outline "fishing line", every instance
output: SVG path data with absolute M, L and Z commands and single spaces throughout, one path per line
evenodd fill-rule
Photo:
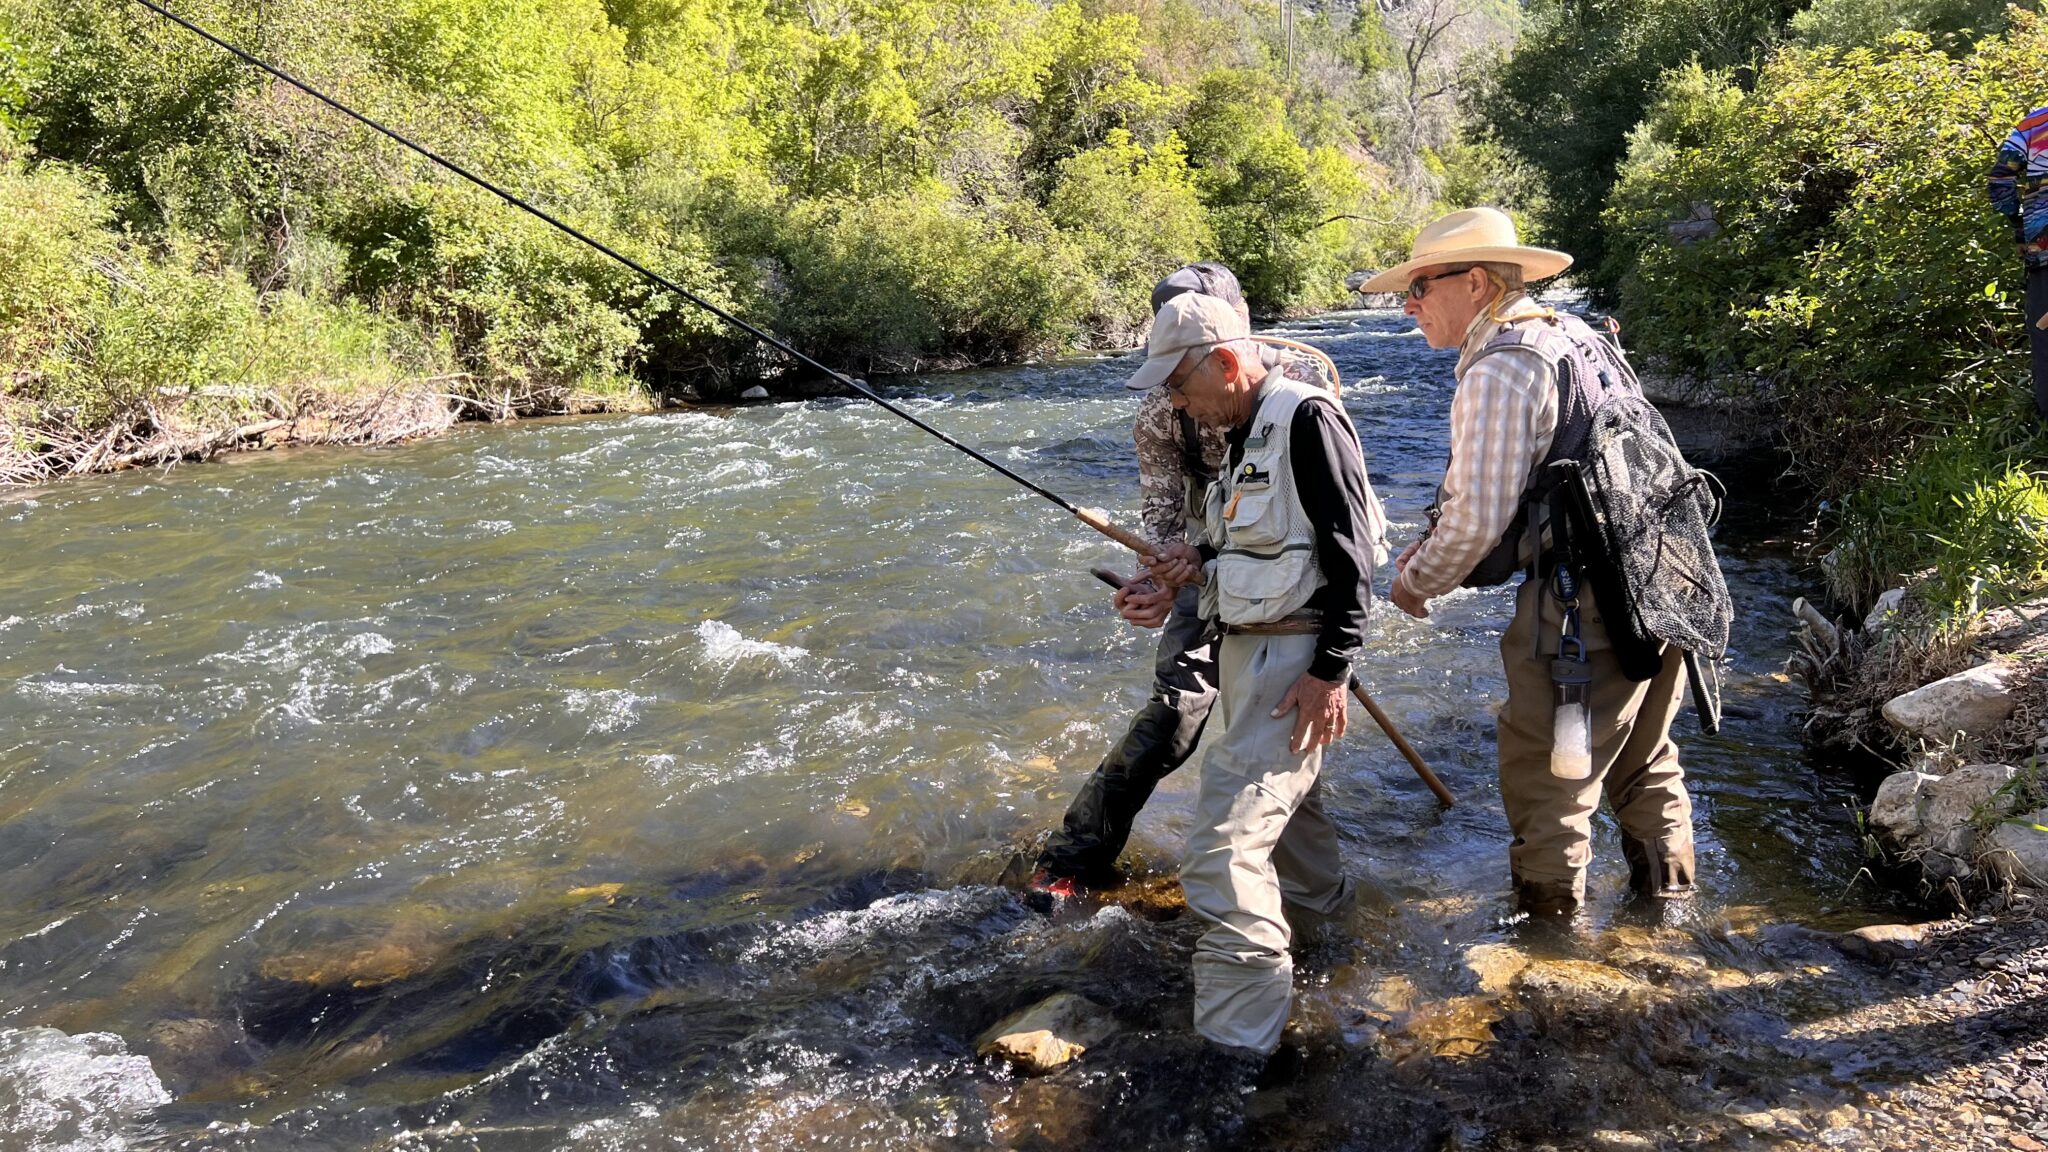
M 133 0 L 137 4 L 209 42 L 238 59 L 282 81 L 352 119 L 624 265 L 656 285 L 679 296 L 799 362 L 822 373 L 940 441 L 1065 510 L 1104 535 L 1139 553 L 1151 553 L 1153 546 L 1139 537 L 1110 523 L 1103 510 L 1081 507 L 996 461 L 884 398 L 858 379 L 824 365 L 774 335 L 738 317 L 481 176 L 423 146 L 151 0 Z

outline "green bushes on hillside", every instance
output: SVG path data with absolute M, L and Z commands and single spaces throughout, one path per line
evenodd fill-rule
M 1277 72 L 1269 11 L 1186 0 L 837 0 L 372 0 L 348 7 L 284 0 L 254 9 L 225 0 L 189 0 L 179 11 L 544 207 L 709 299 L 781 332 L 823 360 L 869 370 L 1020 359 L 1094 340 L 1125 341 L 1144 320 L 1149 284 L 1179 262 L 1219 256 L 1239 268 L 1254 307 L 1263 312 L 1319 307 L 1345 298 L 1342 275 L 1402 239 L 1398 197 L 1359 146 L 1371 137 L 1370 76 L 1338 60 L 1304 100 Z M 414 346 L 444 348 L 483 392 L 606 388 L 627 375 L 709 393 L 742 386 L 784 367 L 680 301 L 137 7 L 119 0 L 0 0 L 0 127 L 22 142 L 6 179 L 83 182 L 95 219 L 45 253 L 68 283 L 94 283 L 95 245 L 117 245 L 146 294 L 203 274 L 240 325 L 283 305 L 327 309 Z M 87 328 L 74 340 L 0 362 L 12 403 L 40 403 L 59 377 L 107 378 L 79 365 L 116 362 L 113 329 Z M 157 346 L 190 380 L 223 378 L 196 320 Z M 115 384 L 80 420 L 132 411 L 140 378 Z M 25 329 L 0 348 L 35 343 Z
M 2045 448 L 2024 390 L 2021 269 L 2007 226 L 1984 202 L 1984 176 L 1999 138 L 2040 99 L 2048 21 L 2017 12 L 2011 30 L 1954 57 L 1913 35 L 1847 53 L 1789 47 L 1772 56 L 1748 93 L 1697 67 L 1671 73 L 1634 141 L 1605 216 L 1619 254 L 1621 299 L 1636 345 L 1682 371 L 1754 381 L 1779 405 L 1798 469 L 1838 508 L 1834 525 L 1849 545 L 1835 571 L 1845 594 L 1862 600 L 1906 574 L 1938 565 L 1952 604 L 1967 605 L 1972 590 L 2025 588 L 2048 575 L 2048 482 L 2036 470 Z

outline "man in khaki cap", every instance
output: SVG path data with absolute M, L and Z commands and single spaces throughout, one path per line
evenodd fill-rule
M 1196 946 L 1194 1022 L 1200 1034 L 1235 1055 L 1261 1057 L 1277 1048 L 1291 1005 L 1290 929 L 1282 904 L 1325 916 L 1347 906 L 1352 886 L 1341 875 L 1337 836 L 1319 801 L 1322 748 L 1344 733 L 1351 664 L 1365 633 L 1378 520 L 1355 430 L 1331 393 L 1266 368 L 1244 318 L 1221 300 L 1192 293 L 1171 299 L 1159 310 L 1134 387 L 1160 386 L 1205 429 L 1225 429 L 1227 459 L 1204 504 L 1205 544 L 1177 544 L 1145 562 L 1168 589 L 1199 580 L 1204 613 L 1219 622 L 1217 715 L 1224 730 L 1206 749 L 1181 879 L 1188 905 L 1209 927 Z M 1117 596 L 1118 608 L 1134 623 L 1156 627 L 1160 613 L 1126 590 Z
M 1512 622 L 1501 642 L 1509 695 L 1498 719 L 1501 796 L 1514 838 L 1509 859 L 1519 902 L 1530 914 L 1570 916 L 1582 906 L 1591 854 L 1591 820 L 1603 788 L 1621 826 L 1633 889 L 1651 900 L 1690 892 L 1694 865 L 1690 802 L 1669 730 L 1681 697 L 1682 654 L 1673 647 L 1649 656 L 1649 679 L 1632 682 L 1622 669 L 1592 598 L 1576 613 L 1557 593 L 1556 564 L 1530 525 L 1530 510 L 1545 497 L 1544 470 L 1552 461 L 1577 458 L 1589 435 L 1592 411 L 1610 388 L 1640 389 L 1618 348 L 1572 316 L 1536 306 L 1523 285 L 1566 270 L 1569 255 L 1519 244 L 1511 219 L 1493 208 L 1451 213 L 1421 230 L 1411 260 L 1369 279 L 1363 292 L 1407 292 L 1406 309 L 1433 348 L 1461 348 L 1451 412 L 1450 461 L 1431 514 L 1434 524 L 1399 556 L 1390 598 L 1406 614 L 1426 618 L 1429 601 L 1461 586 L 1498 585 L 1525 571 Z M 1559 774 L 1553 767 L 1553 657 L 1571 654 L 1564 638 L 1574 618 L 1590 671 L 1591 772 Z

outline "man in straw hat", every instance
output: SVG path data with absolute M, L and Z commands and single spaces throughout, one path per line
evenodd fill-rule
M 1433 525 L 1399 555 L 1390 599 L 1408 615 L 1424 619 L 1431 599 L 1463 586 L 1495 585 L 1524 570 L 1511 624 L 1500 643 L 1509 693 L 1497 725 L 1501 796 L 1513 835 L 1509 861 L 1519 903 L 1534 916 L 1570 916 L 1582 906 L 1591 854 L 1591 820 L 1603 787 L 1620 823 L 1634 891 L 1651 900 L 1681 896 L 1691 891 L 1694 861 L 1690 802 L 1670 730 L 1682 691 L 1682 654 L 1672 647 L 1650 658 L 1655 675 L 1632 682 L 1619 666 L 1596 603 L 1575 604 L 1530 517 L 1542 498 L 1547 464 L 1576 457 L 1590 433 L 1592 410 L 1610 387 L 1634 387 L 1634 377 L 1615 346 L 1574 317 L 1535 305 L 1524 285 L 1565 271 L 1571 256 L 1519 244 L 1512 220 L 1492 207 L 1451 213 L 1420 230 L 1411 259 L 1366 281 L 1364 292 L 1406 292 L 1405 308 L 1433 348 L 1460 348 L 1451 418 L 1449 465 L 1431 512 Z M 1553 754 L 1554 658 L 1579 656 L 1566 641 L 1575 629 L 1590 675 L 1590 767 L 1575 772 L 1560 768 Z
M 1331 392 L 1267 368 L 1241 314 L 1216 297 L 1188 292 L 1159 309 L 1133 388 L 1165 388 L 1174 408 L 1225 434 L 1227 453 L 1218 481 L 1206 489 L 1201 547 L 1178 543 L 1146 563 L 1167 590 L 1200 578 L 1204 615 L 1219 622 L 1217 715 L 1224 729 L 1205 754 L 1181 880 L 1188 905 L 1208 926 L 1194 953 L 1195 1029 L 1234 1058 L 1257 1059 L 1276 1050 L 1291 1007 L 1290 927 L 1282 905 L 1326 917 L 1348 905 L 1352 885 L 1341 875 L 1336 831 L 1320 805 L 1321 748 L 1343 734 L 1352 660 L 1363 641 L 1380 520 L 1352 423 Z M 1158 617 L 1124 590 L 1117 604 L 1131 622 L 1156 627 Z

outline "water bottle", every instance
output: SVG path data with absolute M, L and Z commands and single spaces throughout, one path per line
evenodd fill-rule
M 1567 656 L 1562 645 L 1559 656 L 1552 661 L 1553 703 L 1553 744 L 1550 755 L 1550 772 L 1555 778 L 1567 780 L 1586 780 L 1592 775 L 1592 758 L 1590 692 L 1590 663 L 1585 659 L 1582 648 Z

